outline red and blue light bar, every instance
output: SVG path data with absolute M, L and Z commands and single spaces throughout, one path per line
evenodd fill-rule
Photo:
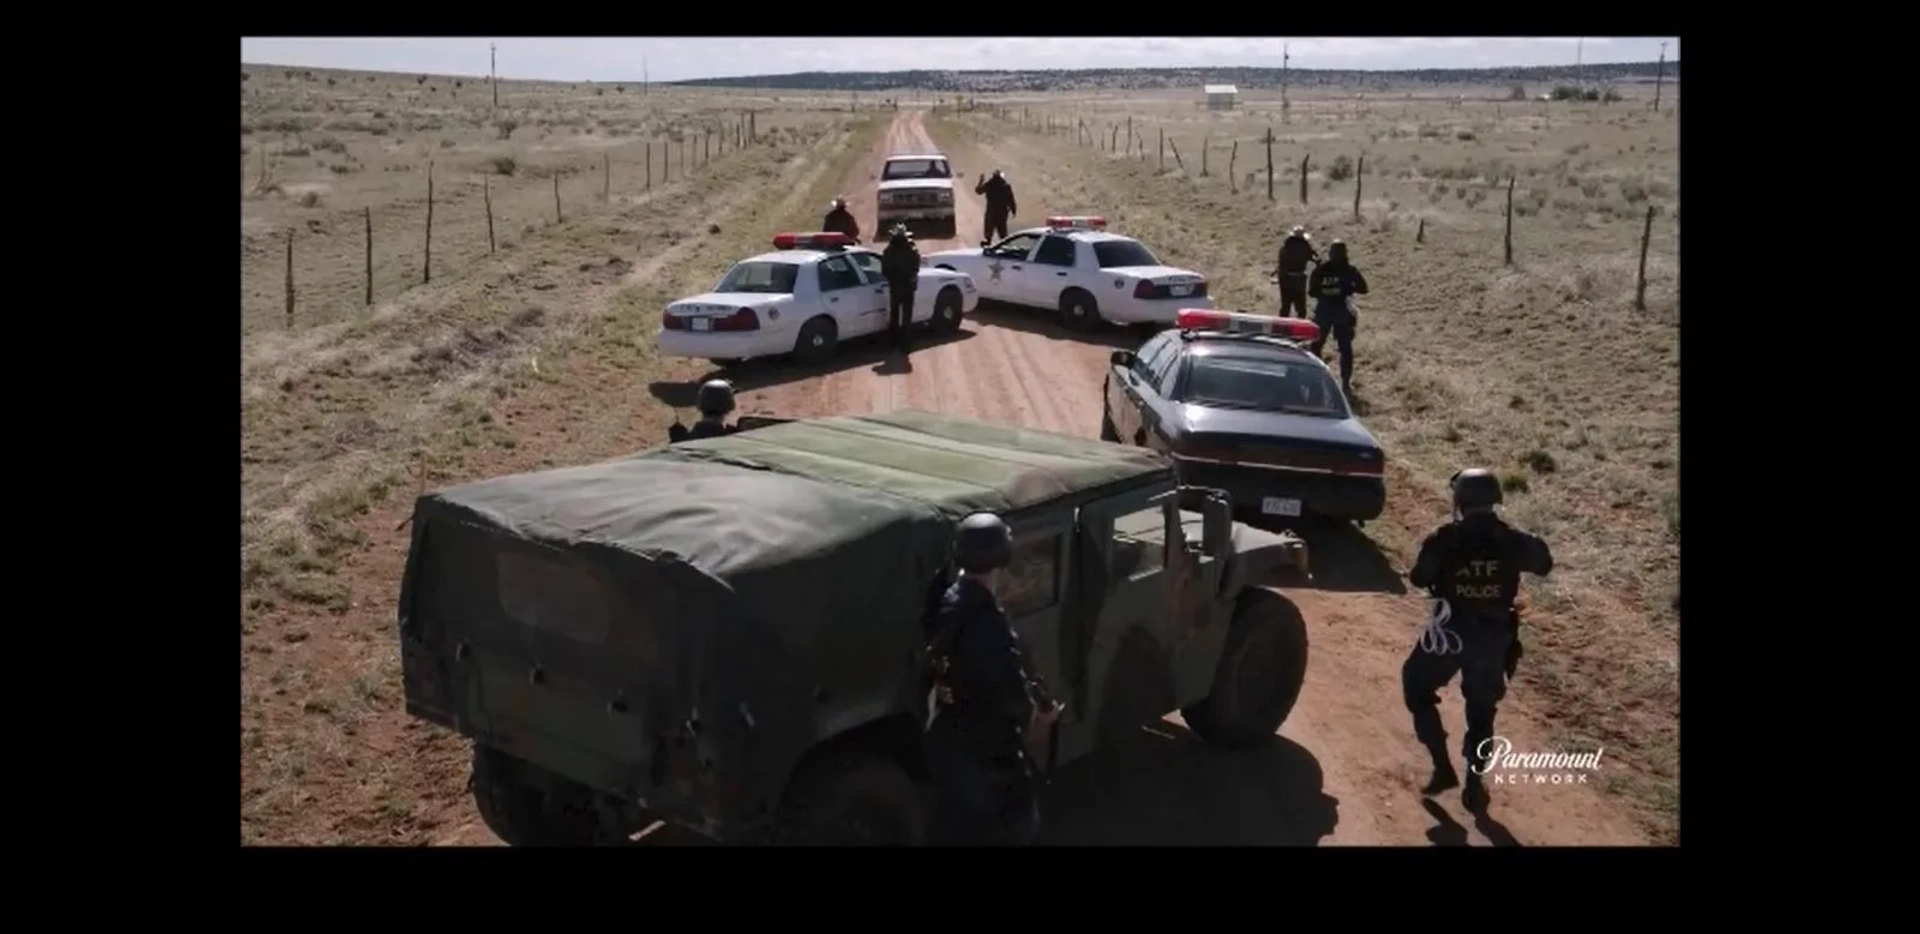
M 1096 230 L 1106 229 L 1107 222 L 1104 216 L 1088 215 L 1055 215 L 1046 217 L 1045 223 L 1047 227 L 1054 229 L 1073 229 Z
M 853 239 L 845 234 L 836 232 L 810 232 L 800 233 L 788 232 L 777 234 L 772 241 L 773 246 L 780 250 L 826 249 L 853 245 Z
M 1183 331 L 1209 330 L 1236 333 L 1264 334 L 1300 343 L 1310 343 L 1320 336 L 1320 328 L 1314 322 L 1306 319 L 1207 309 L 1181 309 L 1176 316 L 1176 326 Z

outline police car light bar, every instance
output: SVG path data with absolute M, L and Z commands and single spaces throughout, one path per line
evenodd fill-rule
M 1176 325 L 1180 330 L 1210 330 L 1240 333 L 1266 334 L 1301 343 L 1309 343 L 1319 337 L 1320 329 L 1314 322 L 1306 319 L 1204 309 L 1183 309 L 1177 312 Z
M 1056 215 L 1047 217 L 1046 224 L 1049 228 L 1060 229 L 1103 229 L 1108 225 L 1104 216 L 1091 216 L 1087 215 L 1071 216 Z
M 779 233 L 772 240 L 774 248 L 782 250 L 807 249 L 820 249 L 852 245 L 853 239 L 844 234 L 835 232 L 811 232 L 807 233 Z

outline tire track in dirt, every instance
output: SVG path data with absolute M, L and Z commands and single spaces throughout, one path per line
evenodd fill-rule
M 1316 761 L 1321 777 L 1315 790 L 1335 800 L 1333 819 L 1320 843 L 1365 845 L 1636 845 L 1647 841 L 1631 817 L 1600 793 L 1605 767 L 1585 784 L 1494 786 L 1493 822 L 1466 815 L 1456 792 L 1425 802 L 1417 793 L 1429 767 L 1426 752 L 1414 741 L 1400 686 L 1399 669 L 1425 618 L 1426 606 L 1418 596 L 1295 587 L 1286 591 L 1308 621 L 1312 650 L 1302 697 L 1280 733 Z M 1024 175 L 1023 194 L 1084 190 L 1082 180 L 1065 177 L 1046 168 L 1062 162 L 1020 139 L 1006 139 L 979 146 Z M 1498 729 L 1521 752 L 1549 751 L 1560 737 L 1511 689 L 1501 708 Z M 1077 386 L 1063 376 L 1054 387 L 1060 395 L 1084 395 L 1098 417 L 1100 375 L 1081 377 Z M 1457 686 L 1443 691 L 1442 716 L 1455 751 L 1464 732 L 1464 717 L 1459 702 L 1448 699 Z M 1140 767 L 1170 769 L 1163 784 L 1178 785 L 1165 755 Z M 1220 768 L 1257 768 L 1259 764 L 1221 759 Z M 1047 210 L 1080 210 L 1086 206 L 1048 204 Z M 1396 496 L 1412 495 L 1404 481 L 1396 486 Z M 1278 837 L 1295 837 L 1294 828 L 1284 828 Z M 1443 502 L 1427 513 L 1445 515 Z M 1322 550 L 1315 557 L 1346 558 Z

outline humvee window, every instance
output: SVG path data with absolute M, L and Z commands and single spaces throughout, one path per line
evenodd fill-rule
M 1114 579 L 1123 579 L 1160 570 L 1164 564 L 1164 516 L 1160 507 L 1151 507 L 1116 518 L 1114 525 L 1112 556 L 1110 572 Z
M 1016 619 L 1050 607 L 1057 602 L 1059 534 L 1015 542 L 1012 560 L 1002 574 L 999 598 L 1006 615 Z
M 501 613 L 514 623 L 545 630 L 591 645 L 600 645 L 607 636 L 610 614 L 600 583 L 578 569 L 538 555 L 516 550 L 504 550 L 496 556 L 497 594 Z

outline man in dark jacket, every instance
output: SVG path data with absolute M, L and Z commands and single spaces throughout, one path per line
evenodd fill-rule
M 1358 269 L 1349 262 L 1346 243 L 1336 239 L 1330 244 L 1327 259 L 1312 271 L 1306 288 L 1315 300 L 1313 319 L 1320 330 L 1311 348 L 1316 355 L 1321 355 L 1329 333 L 1335 338 L 1339 354 L 1339 368 L 1343 392 L 1352 395 L 1351 380 L 1353 368 L 1352 344 L 1357 316 L 1352 306 L 1352 296 L 1368 294 L 1368 284 Z
M 893 347 L 903 352 L 910 351 L 908 346 L 913 304 L 921 258 L 905 225 L 896 225 L 890 232 L 889 242 L 882 254 L 882 273 L 888 284 L 889 304 L 889 335 Z
M 1007 236 L 1007 222 L 1010 217 L 1017 214 L 1017 205 L 1012 187 L 1000 169 L 996 168 L 990 178 L 980 179 L 976 185 L 975 194 L 984 196 L 985 202 L 983 239 L 988 243 Z
M 846 199 L 841 197 L 834 200 L 823 220 L 820 229 L 824 232 L 843 233 L 857 243 L 860 238 L 860 228 L 856 220 L 848 209 Z
M 1304 227 L 1295 225 L 1279 248 L 1276 270 L 1281 296 L 1281 317 L 1307 317 L 1306 303 L 1308 268 L 1310 262 L 1317 263 L 1321 260 L 1311 243 L 1310 238 Z
M 1423 794 L 1435 795 L 1460 784 L 1451 762 L 1438 706 L 1438 692 L 1458 672 L 1466 708 L 1465 755 L 1468 771 L 1462 800 L 1471 813 L 1483 813 L 1490 799 L 1483 785 L 1493 742 L 1495 714 L 1519 657 L 1516 606 L 1521 574 L 1549 575 L 1554 564 L 1544 540 L 1506 524 L 1494 510 L 1503 498 L 1502 486 L 1492 472 L 1477 468 L 1460 471 L 1451 481 L 1455 520 L 1426 536 L 1408 576 L 1411 583 L 1436 597 L 1434 615 L 1402 667 L 1404 700 L 1413 718 L 1415 734 L 1432 758 L 1434 773 Z
M 1027 753 L 1029 733 L 1051 730 L 1062 709 L 1025 665 L 1019 637 L 993 591 L 998 577 L 1012 559 L 1012 534 L 1003 519 L 991 513 L 976 513 L 961 520 L 954 555 L 960 574 L 939 600 L 929 652 L 937 673 L 923 740 L 927 766 L 939 789 L 938 834 L 944 844 L 1024 845 L 1033 842 L 1039 826 L 1036 765 Z
M 674 443 L 728 435 L 739 430 L 736 426 L 726 424 L 725 418 L 735 410 L 735 392 L 731 384 L 722 379 L 712 379 L 702 384 L 697 391 L 696 407 L 701 417 L 690 430 L 677 420 L 669 427 L 669 442 Z

